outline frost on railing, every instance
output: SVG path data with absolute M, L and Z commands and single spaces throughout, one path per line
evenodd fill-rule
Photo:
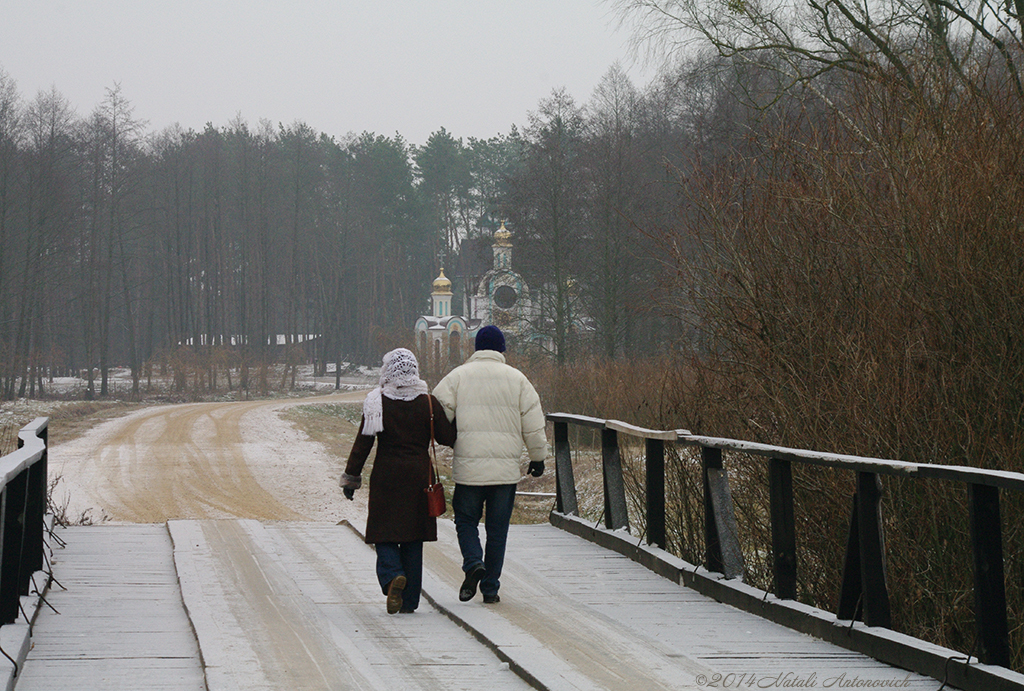
M 29 595 L 33 575 L 44 568 L 44 534 L 46 507 L 47 473 L 48 418 L 37 418 L 19 431 L 18 449 L 0 458 L 0 565 L 0 624 L 12 623 L 18 619 L 21 596 Z

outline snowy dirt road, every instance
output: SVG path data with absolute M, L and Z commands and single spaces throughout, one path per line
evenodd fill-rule
M 278 412 L 287 407 L 301 404 L 362 401 L 365 391 L 299 399 L 185 404 L 150 407 L 102 424 L 80 438 L 55 447 L 50 451 L 50 478 L 57 478 L 52 497 L 57 506 L 66 504 L 66 515 L 74 521 L 84 515 L 94 522 L 156 523 L 176 519 L 249 518 L 264 521 L 337 521 L 347 519 L 360 524 L 365 518 L 365 493 L 358 493 L 355 503 L 344 499 L 339 489 L 340 461 L 279 417 Z
M 85 658 L 96 660 L 81 673 L 98 677 L 145 678 L 156 688 L 186 688 L 182 679 L 199 674 L 208 690 L 360 688 L 459 689 L 524 689 L 529 686 L 467 632 L 425 603 L 416 617 L 387 617 L 374 570 L 374 551 L 339 521 L 365 526 L 367 492 L 358 492 L 355 501 L 345 500 L 337 484 L 342 462 L 279 417 L 283 407 L 312 403 L 360 402 L 365 391 L 297 400 L 190 404 L 148 408 L 100 425 L 81 438 L 50 449 L 52 477 L 58 477 L 54 501 L 66 501 L 68 516 L 86 515 L 110 528 L 79 528 L 68 531 L 67 541 L 99 539 L 100 546 L 74 548 L 104 552 L 103 542 L 141 524 L 166 523 L 173 552 L 173 580 L 177 583 L 189 626 L 160 636 L 193 634 L 201 652 L 192 663 L 203 667 L 192 671 L 186 658 L 177 660 L 179 676 L 167 673 L 138 636 L 116 660 L 105 643 L 70 652 L 59 643 L 69 637 L 86 640 L 98 614 L 90 609 L 78 621 L 48 613 L 41 616 L 37 636 L 48 643 L 28 658 L 26 690 L 50 688 L 72 662 Z M 86 566 L 83 577 L 108 582 L 117 580 L 113 573 L 132 573 L 118 601 L 139 600 L 149 613 L 154 565 L 136 570 L 139 545 L 101 560 L 110 567 Z M 65 611 L 75 608 L 63 602 L 99 588 L 97 582 L 76 582 L 69 565 L 68 590 L 53 594 Z M 115 616 L 130 619 L 129 630 L 162 626 L 141 612 L 120 605 Z M 146 596 L 132 594 L 137 581 L 142 581 Z

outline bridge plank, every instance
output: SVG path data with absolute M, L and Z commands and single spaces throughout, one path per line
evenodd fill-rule
M 512 527 L 499 604 L 457 601 L 461 561 L 452 522 L 441 520 L 439 542 L 426 545 L 425 591 L 436 608 L 424 602 L 417 614 L 388 616 L 375 578 L 373 552 L 348 527 L 313 523 L 267 523 L 227 521 L 171 521 L 170 536 L 163 526 L 110 526 L 67 530 L 69 548 L 57 551 L 56 576 L 70 591 L 52 590 L 50 599 L 63 613 L 41 612 L 32 652 L 18 682 L 18 690 L 66 688 L 72 678 L 76 689 L 274 689 L 278 688 L 455 689 L 612 689 L 691 689 L 718 688 L 746 688 L 787 688 L 816 674 L 816 687 L 842 688 L 839 678 L 897 682 L 906 679 L 905 688 L 932 691 L 936 681 L 895 669 L 715 601 L 661 577 L 621 555 L 547 525 Z M 205 683 L 196 643 L 182 600 L 186 605 L 206 663 Z
M 268 527 L 283 558 L 292 565 L 291 574 L 297 580 L 304 595 L 317 605 L 343 632 L 352 637 L 360 651 L 378 667 L 379 674 L 387 680 L 388 688 L 454 689 L 463 688 L 526 689 L 526 685 L 469 635 L 435 610 L 423 599 L 419 610 L 413 615 L 387 616 L 384 612 L 384 598 L 377 584 L 373 551 L 348 527 L 313 524 L 280 524 Z
M 49 691 L 60 688 L 93 689 L 137 689 L 170 690 L 205 689 L 198 648 L 183 607 L 171 556 L 170 540 L 164 525 L 135 525 L 131 526 L 75 527 L 66 548 L 54 550 L 53 565 L 58 580 L 67 590 L 54 586 L 46 598 L 60 614 L 44 606 L 40 611 L 32 648 L 16 683 L 18 691 Z
M 322 688 L 403 689 L 472 688 L 485 685 L 497 689 L 523 689 L 527 686 L 455 624 L 427 607 L 413 615 L 387 616 L 374 571 L 374 553 L 349 528 L 330 524 L 262 524 L 252 521 L 175 521 L 170 524 L 185 599 L 203 651 L 209 689 L 317 689 Z
M 458 602 L 454 595 L 460 578 L 457 543 L 450 523 L 444 521 L 437 546 L 428 551 L 428 564 L 435 575 L 430 586 L 440 606 L 495 641 L 510 640 L 508 647 L 530 652 L 523 663 L 530 669 L 530 656 L 541 650 L 561 661 L 568 671 L 541 661 L 531 667 L 537 675 L 548 674 L 548 688 L 587 688 L 586 683 L 609 689 L 665 688 L 684 689 L 707 688 L 718 673 L 718 688 L 725 688 L 724 677 L 731 674 L 734 685 L 741 674 L 755 688 L 782 688 L 785 675 L 792 681 L 816 675 L 817 687 L 824 687 L 827 679 L 840 688 L 840 677 L 908 683 L 903 688 L 935 691 L 936 680 L 886 666 L 868 657 L 832 645 L 720 603 L 660 577 L 633 561 L 548 525 L 512 526 L 502 581 L 502 601 L 494 607 Z M 573 671 L 586 679 L 576 687 Z

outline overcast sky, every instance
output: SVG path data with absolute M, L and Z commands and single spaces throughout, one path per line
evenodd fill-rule
M 651 71 L 630 56 L 628 30 L 619 27 L 609 5 L 601 0 L 45 0 L 0 0 L 0 66 L 14 79 L 23 98 L 30 101 L 40 91 L 56 87 L 82 116 L 88 115 L 116 82 L 151 132 L 179 122 L 185 129 L 227 125 L 237 114 L 254 126 L 262 119 L 287 125 L 301 119 L 316 130 L 340 137 L 350 132 L 370 131 L 390 136 L 397 132 L 416 145 L 443 126 L 455 137 L 488 138 L 526 124 L 528 115 L 554 88 L 565 87 L 578 102 L 584 103 L 607 70 L 617 61 L 639 88 L 649 82 Z

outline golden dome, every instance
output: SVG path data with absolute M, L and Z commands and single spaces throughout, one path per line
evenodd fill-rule
M 494 234 L 494 245 L 502 247 L 511 247 L 511 241 L 510 243 L 511 233 L 505 228 L 504 221 L 502 221 L 501 226 Z
M 451 285 L 451 281 L 445 277 L 443 267 L 440 271 L 440 275 L 433 281 L 433 295 L 452 295 Z

